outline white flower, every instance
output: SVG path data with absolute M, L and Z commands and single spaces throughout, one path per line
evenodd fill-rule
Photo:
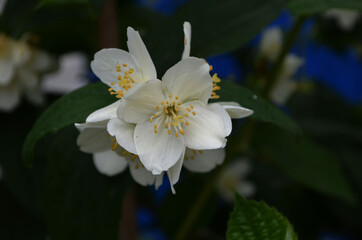
M 262 35 L 259 50 L 260 54 L 268 60 L 272 62 L 274 62 L 278 56 L 281 50 L 283 39 L 283 35 L 281 29 L 278 27 L 274 27 L 272 28 L 266 29 Z
M 129 152 L 126 149 L 119 146 L 115 138 L 109 135 L 107 131 L 107 121 L 102 122 L 81 124 L 76 124 L 77 127 L 81 132 L 77 139 L 77 143 L 82 151 L 88 153 L 92 153 L 95 167 L 101 173 L 108 176 L 113 176 L 122 172 L 129 166 L 131 175 L 136 182 L 142 186 L 155 185 L 156 189 L 162 184 L 162 175 L 156 176 L 152 175 L 151 172 L 147 171 L 139 160 L 138 156 Z M 124 128 L 125 132 L 124 134 L 132 134 L 126 131 L 129 129 Z M 129 147 L 132 146 L 125 144 Z
M 348 31 L 352 30 L 357 20 L 359 19 L 360 15 L 359 11 L 352 10 L 334 9 L 330 9 L 332 10 L 328 10 L 325 14 L 325 17 L 329 18 L 333 18 L 336 19 L 338 26 L 342 29 L 346 31 Z
M 24 42 L 20 41 L 16 41 L 7 37 L 4 35 L 0 35 L 0 73 L 1 71 L 0 80 L 0 110 L 9 111 L 15 108 L 19 102 L 22 94 L 24 94 L 29 100 L 35 104 L 41 104 L 43 101 L 43 97 L 39 87 L 40 75 L 48 71 L 53 68 L 54 62 L 45 52 L 35 49 L 29 46 Z
M 297 56 L 290 54 L 285 58 L 285 60 L 282 67 L 281 73 L 275 85 L 270 94 L 270 97 L 273 102 L 280 105 L 285 104 L 294 91 L 296 90 L 297 84 L 295 81 L 293 81 L 292 77 L 304 63 L 303 59 L 302 59 Z
M 93 113 L 86 119 L 86 124 L 76 126 L 84 129 L 79 136 L 78 141 L 82 151 L 93 153 L 95 164 L 99 171 L 108 175 L 116 174 L 123 171 L 127 165 L 122 152 L 134 157 L 138 165 L 130 166 L 131 174 L 137 182 L 143 185 L 161 184 L 163 173 L 166 171 L 171 183 L 171 188 L 174 193 L 173 185 L 178 181 L 184 158 L 197 161 L 185 163 L 185 167 L 193 171 L 202 172 L 209 171 L 224 160 L 224 146 L 226 141 L 225 137 L 230 134 L 231 128 L 230 116 L 238 118 L 250 115 L 252 111 L 241 107 L 236 103 L 207 104 L 208 98 L 218 98 L 212 91 L 219 89 L 216 85 L 219 80 L 216 75 L 212 79 L 209 74 L 209 65 L 200 59 L 189 57 L 190 51 L 191 27 L 189 23 L 184 23 L 185 37 L 185 49 L 183 55 L 184 59 L 166 73 L 162 82 L 156 78 L 156 72 L 151 59 L 139 35 L 132 28 L 128 28 L 128 45 L 130 53 L 116 49 L 105 49 L 97 53 L 91 65 L 94 72 L 101 80 L 110 86 L 109 93 L 123 99 Z M 94 135 L 83 135 L 95 131 L 111 137 L 107 141 Z M 194 155 L 195 150 L 187 149 L 185 154 L 186 146 L 199 150 Z M 106 154 L 113 155 L 104 161 Z M 156 124 L 164 126 L 159 128 Z M 116 108 L 118 114 L 115 116 Z M 139 174 L 135 175 L 132 171 Z
M 91 63 L 91 67 L 94 73 L 99 77 L 101 81 L 110 86 L 110 93 L 115 95 L 118 98 L 122 98 L 125 92 L 137 84 L 145 82 L 151 79 L 156 79 L 157 77 L 155 67 L 149 54 L 138 32 L 137 32 L 132 28 L 128 26 L 127 31 L 128 42 L 127 43 L 129 52 L 119 49 L 109 48 L 111 49 L 104 49 L 96 53 L 94 59 Z
M 105 107 L 94 112 L 88 116 L 84 124 L 76 124 L 76 127 L 81 131 L 76 143 L 80 146 L 81 151 L 93 154 L 93 160 L 96 167 L 99 172 L 108 176 L 112 176 L 123 172 L 129 165 L 130 172 L 136 182 L 143 186 L 155 184 L 156 189 L 162 182 L 162 175 L 155 176 L 148 172 L 140 162 L 138 157 L 135 153 L 135 149 L 133 139 L 128 142 L 129 137 L 123 136 L 133 134 L 134 130 L 134 125 L 126 123 L 118 128 L 117 122 L 119 122 L 116 115 L 116 111 L 120 101 L 118 100 L 112 104 Z M 127 30 L 129 53 L 119 49 L 104 49 L 96 53 L 91 65 L 93 72 L 105 83 L 110 86 L 109 93 L 118 98 L 122 98 L 126 91 L 137 84 L 145 82 L 150 78 L 156 78 L 156 70 L 146 48 L 141 39 L 138 33 L 129 27 Z M 123 137 L 116 141 L 113 131 L 119 131 L 118 136 L 122 135 Z M 111 126 L 107 132 L 107 125 Z M 112 136 L 108 133 L 111 132 Z
M 44 75 L 42 83 L 42 91 L 49 93 L 64 94 L 70 92 L 87 84 L 88 62 L 86 55 L 80 52 L 71 52 L 61 55 L 59 58 L 59 69 L 55 72 Z
M 245 180 L 246 175 L 250 172 L 250 165 L 248 161 L 244 159 L 238 159 L 227 166 L 218 179 L 216 187 L 221 197 L 225 199 L 226 201 L 231 202 L 234 200 L 234 195 L 233 190 L 235 190 L 244 197 L 248 197 L 252 196 L 255 192 L 255 185 Z
M 119 106 L 117 112 L 118 117 L 128 123 L 132 123 L 136 124 L 134 139 L 137 153 L 145 167 L 154 174 L 159 174 L 164 171 L 175 165 L 178 160 L 182 161 L 185 148 L 205 150 L 206 149 L 215 149 L 224 147 L 226 143 L 226 137 L 231 133 L 231 120 L 225 109 L 220 104 L 207 104 L 213 89 L 213 82 L 209 74 L 209 65 L 201 59 L 189 57 L 182 60 L 166 72 L 161 81 L 156 79 L 134 87 L 124 97 L 122 102 Z M 238 109 L 246 115 L 250 115 L 253 111 L 243 108 Z

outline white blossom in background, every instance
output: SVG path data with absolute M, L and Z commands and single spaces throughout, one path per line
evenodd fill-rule
M 354 26 L 357 21 L 361 16 L 360 12 L 355 10 L 334 9 L 333 9 L 326 11 L 325 16 L 327 18 L 334 18 L 337 22 L 338 26 L 342 29 L 346 31 L 348 31 L 352 30 Z
M 285 104 L 297 88 L 297 82 L 293 81 L 292 77 L 304 63 L 302 59 L 292 54 L 286 55 L 286 57 L 282 66 L 281 72 L 274 87 L 271 92 L 269 98 L 275 103 L 279 105 Z M 262 35 L 261 42 L 260 41 L 259 51 L 261 55 L 273 64 L 280 53 L 282 46 L 283 39 L 283 35 L 282 30 L 278 27 L 274 27 L 266 30 Z
M 292 54 L 288 54 L 290 55 L 287 55 L 283 64 L 281 72 L 275 85 L 270 94 L 270 99 L 275 103 L 280 105 L 284 105 L 297 88 L 297 82 L 294 81 L 292 77 L 304 63 L 304 60 L 297 56 Z
M 0 80 L 0 111 L 11 111 L 18 105 L 23 94 L 28 100 L 37 105 L 41 104 L 43 101 L 43 95 L 40 88 L 40 79 L 41 75 L 53 69 L 55 64 L 53 59 L 45 52 L 34 48 L 30 46 L 24 41 L 20 41 L 14 40 L 4 35 L 0 35 L 0 73 L 1 71 Z
M 72 52 L 64 54 L 59 57 L 59 67 L 57 71 L 44 75 L 41 87 L 43 92 L 51 93 L 56 94 L 64 94 L 86 85 L 88 82 L 87 78 L 88 69 L 87 65 L 88 61 L 84 53 L 78 52 Z
M 226 168 L 221 174 L 217 181 L 216 187 L 219 194 L 225 201 L 230 202 L 234 202 L 234 190 L 238 192 L 242 196 L 247 198 L 252 196 L 255 192 L 255 188 L 254 184 L 246 180 L 246 176 L 250 173 L 251 167 L 249 161 L 246 159 L 241 158 L 229 164 Z
M 265 57 L 268 61 L 275 62 L 281 50 L 283 41 L 283 35 L 282 30 L 278 27 L 274 27 L 266 30 L 262 33 L 259 49 L 259 51 L 262 57 Z

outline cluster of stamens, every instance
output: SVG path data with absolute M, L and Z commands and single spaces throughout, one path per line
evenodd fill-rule
M 191 105 L 185 106 L 181 106 L 181 103 L 177 100 L 180 100 L 178 96 L 173 97 L 172 94 L 169 94 L 169 99 L 166 101 L 162 101 L 156 107 L 157 112 L 149 119 L 150 123 L 153 123 L 155 119 L 154 128 L 154 134 L 158 133 L 158 129 L 162 124 L 166 130 L 167 128 L 168 135 L 170 135 L 172 131 L 171 132 L 172 127 L 175 131 L 175 137 L 179 137 L 179 133 L 183 135 L 185 134 L 182 125 L 187 126 L 191 123 L 186 119 L 189 118 L 189 114 L 195 116 L 196 112 L 193 110 L 195 106 Z M 165 116 L 165 118 L 160 116 Z
M 204 153 L 203 152 L 203 150 L 192 150 L 192 155 L 188 156 L 185 156 L 185 160 L 190 160 L 188 159 L 194 160 L 196 155 L 199 153 L 200 154 Z
M 219 85 L 218 87 L 218 83 L 222 82 L 221 81 L 219 77 L 218 77 L 216 73 L 212 76 L 213 86 L 211 97 L 213 99 L 219 99 L 220 97 L 220 96 L 216 94 L 216 90 L 217 91 L 221 89 Z
M 122 64 L 122 70 L 120 64 L 116 65 L 116 72 L 120 73 L 119 74 L 117 77 L 117 82 L 112 82 L 110 83 L 112 86 L 117 85 L 123 88 L 121 89 L 123 90 L 116 90 L 113 88 L 112 87 L 108 89 L 111 95 L 116 95 L 117 98 L 121 98 L 124 96 L 125 92 L 132 88 L 135 82 L 135 81 L 131 76 L 131 75 L 134 71 L 134 69 L 132 68 L 128 68 L 127 70 L 127 64 Z

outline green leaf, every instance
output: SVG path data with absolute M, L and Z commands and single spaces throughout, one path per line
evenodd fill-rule
M 288 116 L 284 113 L 277 107 L 273 104 L 259 97 L 249 90 L 241 86 L 229 81 L 222 81 L 220 85 L 221 87 L 220 94 L 220 101 L 235 101 L 239 103 L 242 107 L 248 108 L 254 111 L 254 112 L 250 117 L 261 121 L 271 123 L 277 126 L 287 130 L 297 135 L 301 135 L 302 132 L 298 125 Z
M 297 142 L 289 133 L 281 131 L 277 129 L 267 128 L 259 128 L 257 134 L 260 148 L 259 151 L 272 158 L 285 174 L 297 182 L 317 191 L 340 199 L 352 204 L 356 201 L 349 184 L 346 179 L 336 158 L 333 154 L 309 140 L 307 139 L 301 139 Z
M 281 240 L 296 240 L 297 238 L 292 226 L 285 217 L 278 213 L 276 209 L 270 207 L 263 202 L 258 202 L 250 200 L 248 201 L 235 192 L 235 203 L 234 210 L 231 214 L 229 219 L 227 232 L 226 234 L 227 240 L 251 240 L 258 239 Z
M 146 45 L 149 49 L 157 66 L 164 70 L 179 61 L 181 57 L 184 41 L 182 27 L 184 21 L 188 21 L 192 24 L 191 56 L 195 56 L 205 58 L 212 55 L 236 49 L 249 41 L 254 37 L 273 20 L 277 17 L 284 7 L 285 0 L 236 0 L 194 0 L 187 3 L 180 8 L 175 14 L 165 21 L 162 21 L 153 28 L 149 29 L 149 34 L 145 39 Z
M 103 175 L 98 172 L 94 166 L 92 159 L 92 155 L 80 152 L 76 142 L 76 138 L 79 133 L 74 127 L 70 126 L 51 138 L 55 140 L 50 148 L 49 155 L 47 159 L 45 180 L 45 218 L 46 226 L 50 239 L 59 240 L 69 239 L 70 240 L 112 240 L 117 239 L 123 199 L 126 192 L 130 184 L 128 175 L 124 173 L 111 178 Z
M 114 102 L 115 98 L 108 93 L 107 88 L 103 83 L 94 83 L 66 95 L 59 99 L 50 106 L 38 119 L 31 130 L 28 134 L 23 147 L 22 154 L 27 166 L 31 166 L 33 161 L 33 153 L 36 143 L 45 136 L 50 133 L 54 133 L 65 127 L 73 124 L 77 122 L 84 122 L 87 116 L 94 111 Z
M 362 11 L 362 1 L 358 0 L 290 0 L 287 5 L 290 10 L 296 15 L 305 14 L 313 14 L 322 12 L 326 10 L 334 8 L 349 9 Z

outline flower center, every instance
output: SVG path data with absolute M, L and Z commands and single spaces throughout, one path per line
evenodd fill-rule
M 116 98 L 121 98 L 124 96 L 125 92 L 132 88 L 137 81 L 135 81 L 132 77 L 133 72 L 134 74 L 134 70 L 133 68 L 129 68 L 127 64 L 123 63 L 124 64 L 117 64 L 114 70 L 118 73 L 116 82 L 111 82 L 110 84 L 115 87 L 112 87 L 107 90 L 109 91 L 111 95 L 116 95 Z M 122 89 L 117 89 L 120 87 Z
M 168 135 L 171 135 L 172 129 L 174 130 L 175 137 L 177 137 L 181 134 L 184 135 L 185 133 L 183 127 L 191 125 L 188 120 L 189 116 L 195 116 L 197 112 L 193 111 L 194 107 L 192 104 L 186 106 L 181 103 L 178 96 L 173 97 L 170 93 L 166 101 L 161 101 L 159 105 L 156 106 L 156 111 L 153 116 L 149 118 L 150 123 L 154 123 L 154 133 L 157 134 L 159 128 L 167 130 Z

